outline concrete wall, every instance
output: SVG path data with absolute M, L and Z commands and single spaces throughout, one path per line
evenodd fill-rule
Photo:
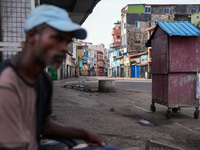
M 127 53 L 128 51 L 129 55 L 136 54 L 142 52 L 146 50 L 145 43 L 148 39 L 146 38 L 148 38 L 147 34 L 149 33 L 145 32 L 146 26 L 149 23 L 141 22 L 140 23 L 140 28 L 136 28 L 135 25 L 132 25 L 128 24 L 127 27 Z
M 191 16 L 191 23 L 195 25 L 196 27 L 200 21 L 200 13 L 196 13 L 192 15 Z
M 138 21 L 145 21 L 146 22 L 151 20 L 151 14 L 127 14 L 127 24 L 134 24 L 135 26 L 135 22 Z
M 151 5 L 151 10 L 152 14 L 163 14 L 164 12 L 164 8 L 169 8 L 170 10 L 170 14 L 191 14 L 191 9 L 194 8 L 198 11 L 196 12 L 200 11 L 200 5 L 161 5 L 163 6 L 159 5 Z

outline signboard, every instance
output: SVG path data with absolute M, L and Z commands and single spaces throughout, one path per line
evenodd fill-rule
M 90 64 L 91 64 L 91 58 L 87 58 L 87 63 Z
M 147 61 L 148 59 L 148 55 L 142 55 L 141 57 L 141 61 Z
M 129 59 L 126 54 L 125 56 L 124 54 L 124 65 L 128 65 L 129 63 Z
M 120 62 L 115 62 L 115 66 L 120 66 Z
M 82 49 L 78 49 L 78 58 L 82 58 Z
M 82 68 L 82 60 L 79 60 L 79 68 Z
M 73 44 L 73 56 L 76 60 L 77 56 L 77 45 L 75 44 Z
M 78 49 L 78 58 L 82 58 L 82 49 Z M 78 46 L 82 46 L 82 41 L 79 41 Z

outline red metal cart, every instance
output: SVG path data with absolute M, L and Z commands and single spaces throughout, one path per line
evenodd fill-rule
M 151 111 L 154 112 L 156 111 L 155 103 L 164 105 L 168 107 L 166 114 L 166 118 L 171 118 L 171 110 L 176 113 L 180 107 L 190 107 L 192 106 L 196 108 L 194 114 L 194 118 L 199 119 L 199 100 L 196 99 L 196 77 L 197 71 L 200 71 L 200 40 L 199 36 L 200 30 L 198 29 L 189 22 L 177 21 L 163 21 L 158 23 L 150 39 L 147 44 L 151 42 L 152 52 L 152 103 L 150 107 Z

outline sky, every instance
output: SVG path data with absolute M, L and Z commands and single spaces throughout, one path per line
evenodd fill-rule
M 114 23 L 121 20 L 121 9 L 127 5 L 128 4 L 139 4 L 143 3 L 150 4 L 200 4 L 200 0 L 136 0 L 101 0 L 96 6 L 93 11 L 88 17 L 84 23 L 83 23 L 82 27 L 86 29 L 88 34 L 87 38 L 83 41 L 88 42 L 90 42 L 96 45 L 103 43 L 105 46 L 105 48 L 109 48 L 109 44 L 111 43 L 112 39 L 111 33 L 114 26 Z

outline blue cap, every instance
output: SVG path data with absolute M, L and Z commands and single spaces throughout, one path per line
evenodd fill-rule
M 73 36 L 78 39 L 85 39 L 87 35 L 87 33 L 85 29 L 81 28 L 81 26 L 80 25 L 73 22 L 72 21 L 69 16 L 66 10 L 63 9 L 59 7 L 51 5 L 43 4 L 44 5 L 40 5 L 30 12 L 30 13 L 26 21 L 24 28 L 25 32 L 27 32 L 31 29 L 35 27 L 44 23 L 45 23 L 54 28 L 60 31 L 69 32 L 73 32 Z

